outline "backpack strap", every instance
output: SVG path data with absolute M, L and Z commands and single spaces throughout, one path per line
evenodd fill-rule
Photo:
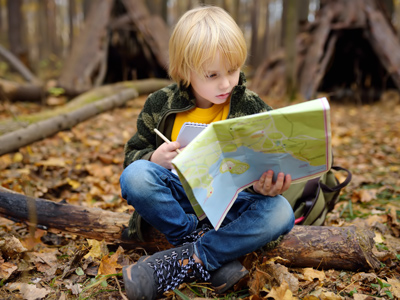
M 308 181 L 305 186 L 301 197 L 302 201 L 298 203 L 298 205 L 302 203 L 305 205 L 304 210 L 304 215 L 296 220 L 294 224 L 301 224 L 307 217 L 313 208 L 318 198 L 321 191 L 325 193 L 331 193 L 335 192 L 335 193 L 339 194 L 340 190 L 342 189 L 350 183 L 352 176 L 350 171 L 342 167 L 336 166 L 332 166 L 331 169 L 338 171 L 343 171 L 347 172 L 347 176 L 345 180 L 340 184 L 336 179 L 337 185 L 330 187 L 320 181 L 320 177 L 315 178 Z M 326 203 L 326 205 L 329 209 L 329 210 L 333 209 L 333 205 L 335 204 L 335 196 L 330 203 Z
M 306 205 L 306 211 L 307 211 L 312 207 L 312 203 L 313 201 L 314 203 L 315 199 L 316 192 L 319 187 L 318 183 L 320 179 L 320 177 L 318 177 L 307 181 L 304 186 L 303 191 L 300 198 L 298 198 L 302 200 L 298 202 L 294 206 L 293 210 L 297 210 L 299 206 L 303 203 L 307 204 Z
M 339 191 L 349 184 L 352 178 L 352 173 L 348 170 L 342 167 L 336 166 L 332 166 L 331 169 L 333 169 L 336 171 L 343 171 L 347 172 L 347 176 L 345 180 L 341 183 L 339 183 L 335 186 L 331 187 L 328 186 L 323 183 L 320 183 L 321 187 L 322 188 L 324 192 L 335 192 Z
M 305 218 L 311 210 L 318 197 L 319 191 L 320 188 L 318 183 L 320 179 L 320 177 L 318 177 L 307 181 L 305 185 L 302 193 L 300 197 L 301 201 L 299 201 L 294 205 L 293 209 L 295 212 L 302 203 L 304 206 L 304 215 L 300 217 L 295 220 L 295 224 L 301 224 L 305 219 Z

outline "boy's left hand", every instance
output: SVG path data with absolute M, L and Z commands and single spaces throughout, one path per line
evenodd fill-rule
M 253 189 L 258 193 L 267 196 L 275 196 L 281 194 L 287 190 L 290 186 L 291 182 L 291 178 L 290 174 L 285 175 L 285 174 L 281 172 L 278 174 L 276 182 L 273 182 L 273 171 L 269 170 L 268 172 L 264 172 L 258 181 L 253 184 Z

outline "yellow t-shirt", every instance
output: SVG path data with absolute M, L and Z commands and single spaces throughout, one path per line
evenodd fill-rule
M 218 121 L 226 119 L 228 115 L 229 111 L 229 101 L 222 104 L 215 104 L 209 108 L 204 109 L 202 108 L 196 107 L 193 109 L 185 112 L 179 113 L 176 116 L 171 136 L 171 141 L 176 141 L 180 130 L 182 126 L 185 122 L 191 122 L 207 124 Z

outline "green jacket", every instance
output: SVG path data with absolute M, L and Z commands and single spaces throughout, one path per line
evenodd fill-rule
M 195 99 L 189 88 L 178 87 L 177 83 L 174 83 L 149 95 L 139 116 L 137 122 L 137 133 L 125 144 L 125 153 L 124 168 L 135 160 L 144 159 L 149 160 L 152 154 L 164 141 L 152 130 L 156 128 L 161 132 L 169 139 L 171 139 L 171 134 L 176 114 L 185 111 L 189 110 L 195 107 Z M 244 74 L 241 72 L 238 85 L 233 90 L 230 102 L 230 107 L 227 119 L 268 111 L 272 109 L 255 93 L 247 89 L 245 85 L 246 80 Z

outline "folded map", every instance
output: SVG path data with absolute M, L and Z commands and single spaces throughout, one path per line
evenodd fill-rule
M 238 193 L 256 182 L 265 171 L 272 170 L 276 176 L 280 171 L 291 175 L 293 184 L 320 176 L 329 170 L 332 163 L 330 117 L 330 107 L 326 98 L 321 98 L 266 112 L 212 123 L 193 139 L 172 162 L 196 213 L 200 219 L 208 218 L 217 231 L 224 218 L 237 197 Z

